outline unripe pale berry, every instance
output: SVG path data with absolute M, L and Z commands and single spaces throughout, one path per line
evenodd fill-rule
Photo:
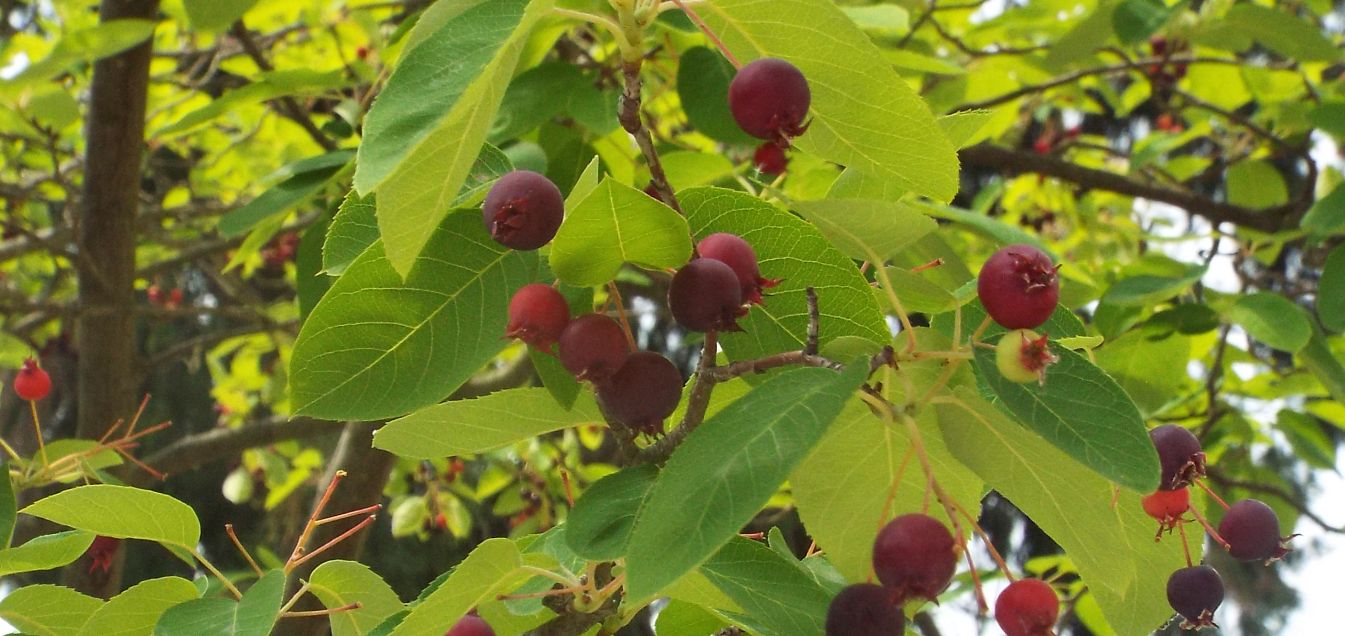
M 491 626 L 483 619 L 477 615 L 473 614 L 469 614 L 462 617 L 444 636 L 495 636 L 495 632 Z
M 696 250 L 701 257 L 716 260 L 724 263 L 732 269 L 740 284 L 743 303 L 761 304 L 763 289 L 776 286 L 780 281 L 762 277 L 757 256 L 750 244 L 739 236 L 729 233 L 714 233 L 703 238 L 697 245 Z
M 1181 627 L 1189 629 L 1214 626 L 1213 613 L 1221 604 L 1224 597 L 1224 588 L 1221 577 L 1214 569 L 1208 566 L 1200 565 L 1177 570 L 1170 576 L 1167 586 L 1167 596 L 1170 606 L 1186 620 Z
M 52 383 L 49 374 L 38 366 L 35 359 L 29 358 L 24 362 L 13 383 L 14 392 L 22 399 L 32 401 L 40 400 L 46 397 L 50 391 Z
M 880 586 L 866 583 L 851 585 L 841 590 L 829 605 L 826 617 L 826 636 L 886 636 L 902 634 L 904 630 L 905 616 L 893 602 L 892 592 Z
M 1245 561 L 1267 561 L 1280 559 L 1289 551 L 1282 545 L 1285 539 L 1281 536 L 1278 517 L 1270 507 L 1259 500 L 1247 499 L 1233 504 L 1226 513 L 1218 528 L 1219 534 L 1229 545 L 1229 553 L 1235 558 Z
M 535 283 L 520 288 L 511 298 L 508 308 L 508 324 L 505 336 L 517 338 L 540 350 L 549 351 L 559 338 L 569 321 L 569 307 L 564 297 L 550 285 Z
M 1039 579 L 1020 579 L 1010 584 L 997 598 L 995 606 L 995 619 L 1007 636 L 1050 636 L 1059 614 L 1059 599 L 1050 585 Z
M 988 259 L 978 275 L 978 295 L 989 316 L 1002 326 L 1009 329 L 1034 329 L 1047 321 L 1057 305 L 1059 297 L 1059 284 L 1055 266 L 1044 252 L 1029 245 L 1017 244 L 1003 247 Z
M 596 394 L 599 405 L 607 419 L 613 423 L 648 434 L 660 434 L 663 430 L 664 420 L 675 410 L 680 400 L 683 382 L 680 372 L 668 359 L 657 353 L 644 351 L 638 351 L 628 355 L 621 367 L 608 379 L 596 385 Z
M 630 351 L 624 332 L 616 320 L 602 314 L 590 314 L 574 319 L 561 333 L 559 343 L 559 358 L 566 369 L 578 379 L 598 382 L 606 379 L 616 372 L 625 361 Z
M 1019 329 L 1003 334 L 996 347 L 996 361 L 997 369 L 1004 378 L 1017 383 L 1037 382 L 1045 383 L 1046 368 L 1060 359 L 1050 352 L 1048 338 L 1026 329 Z
M 1199 440 L 1188 430 L 1180 426 L 1168 424 L 1154 428 L 1149 433 L 1160 460 L 1161 472 L 1159 488 L 1163 490 L 1175 490 L 1189 485 L 1192 481 L 1205 475 L 1205 457 Z
M 945 525 L 928 515 L 913 513 L 897 517 L 883 527 L 876 538 L 872 556 L 875 573 L 884 586 L 894 591 L 899 603 L 918 598 L 933 601 L 949 585 L 956 569 L 958 551 L 954 538 Z
M 714 330 L 735 331 L 740 330 L 735 321 L 742 313 L 742 295 L 739 280 L 732 268 L 720 261 L 707 258 L 698 258 L 685 265 L 675 274 L 669 287 L 668 300 L 669 308 L 675 320 L 686 329 L 694 331 L 707 331 Z
M 799 69 L 789 62 L 775 58 L 761 58 L 742 67 L 731 82 L 728 97 L 730 108 L 735 120 L 746 133 L 761 139 L 784 142 L 805 132 L 804 122 L 811 102 L 811 93 L 807 80 Z
M 517 170 L 502 176 L 490 190 L 483 203 L 483 221 L 487 230 L 496 241 L 509 248 L 521 250 L 535 250 L 550 242 L 557 232 L 563 220 L 564 212 L 564 201 L 558 187 L 543 175 L 529 171 Z

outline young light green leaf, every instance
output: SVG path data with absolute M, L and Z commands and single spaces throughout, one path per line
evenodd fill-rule
M 426 240 L 426 249 L 404 282 L 384 255 L 381 240 L 360 255 L 320 301 L 302 327 L 293 352 L 290 370 L 291 393 L 297 413 L 326 418 L 371 420 L 397 416 L 439 401 L 465 382 L 503 348 L 507 303 L 511 293 L 536 277 L 535 254 L 505 249 L 489 238 L 475 210 L 465 210 L 450 215 Z
M 337 71 L 320 72 L 309 69 L 285 69 L 258 74 L 254 81 L 240 88 L 231 90 L 204 106 L 153 132 L 151 138 L 166 138 L 185 132 L 214 119 L 237 111 L 242 107 L 287 95 L 311 95 L 346 86 L 344 73 Z
M 244 594 L 240 601 L 217 597 L 196 599 L 172 607 L 164 611 L 155 625 L 154 636 L 175 636 L 183 634 L 191 634 L 195 636 L 268 636 L 272 631 L 282 605 L 285 579 L 284 570 L 276 569 L 268 572 L 254 583 Z
M 651 597 L 711 556 L 763 507 L 793 469 L 815 445 L 867 374 L 867 364 L 855 363 L 842 373 L 816 368 L 795 369 L 775 376 L 704 422 L 672 456 L 651 490 L 634 526 L 627 557 L 627 591 L 633 600 Z
M 354 184 L 361 196 L 378 190 L 377 216 L 389 264 L 401 275 L 409 275 L 433 228 L 438 226 L 464 183 L 498 109 L 519 56 L 534 25 L 549 10 L 553 0 L 453 0 L 442 5 L 436 18 L 416 29 L 418 41 L 410 46 L 366 117 Z
M 1243 327 L 1255 339 L 1277 349 L 1292 353 L 1297 352 L 1305 346 L 1311 336 L 1311 324 L 1301 308 L 1281 295 L 1269 292 L 1259 292 L 1240 297 L 1222 311 L 1225 318 Z
M 397 595 L 380 576 L 361 563 L 343 560 L 332 560 L 324 563 L 314 570 L 309 579 L 310 590 L 330 610 L 358 603 L 359 607 L 355 610 L 333 613 L 330 617 L 332 636 L 358 636 L 366 634 L 389 617 L 402 609 L 403 605 Z
M 223 237 L 232 237 L 241 235 L 266 219 L 286 212 L 315 194 L 354 157 L 353 150 L 339 150 L 306 160 L 310 163 L 308 169 L 296 169 L 294 174 L 264 192 L 245 205 L 230 212 L 221 218 L 217 228 Z
M 375 209 L 375 195 L 360 197 L 352 190 L 347 195 L 329 226 L 323 248 L 323 272 L 331 276 L 340 276 L 346 269 L 361 253 L 378 240 L 379 235 Z
M 613 279 L 625 262 L 652 269 L 678 267 L 688 262 L 692 249 L 687 222 L 681 215 L 640 191 L 608 178 L 578 204 L 568 210 L 564 221 L 550 247 L 550 266 L 560 280 L 574 285 L 591 286 L 603 284 Z
M 458 565 L 441 585 L 417 604 L 392 632 L 390 636 L 415 636 L 443 633 L 472 608 L 513 588 L 530 576 L 519 569 L 525 564 L 517 546 L 509 539 L 491 538 L 480 544 Z
M 503 390 L 475 399 L 449 401 L 426 408 L 391 422 L 375 433 L 374 446 L 402 457 L 428 459 L 486 452 L 549 432 L 574 426 L 600 424 L 605 422 L 590 391 L 581 391 L 571 409 L 564 409 L 543 387 L 531 387 Z
M 997 370 L 994 350 L 978 349 L 976 353 L 976 368 L 981 378 L 1008 411 L 1014 414 L 1029 428 L 1098 474 L 1123 486 L 1147 493 L 1157 488 L 1159 475 L 1158 457 L 1137 406 L 1116 382 L 1078 353 L 1059 347 L 1051 348 L 1060 361 L 1048 368 L 1045 384 L 1019 384 L 1006 379 Z
M 1179 537 L 1173 534 L 1154 542 L 1155 522 L 1142 511 L 1139 493 L 1126 489 L 1115 495 L 1111 484 L 1087 466 L 1079 463 L 1042 439 L 1007 420 L 995 407 L 983 401 L 972 387 L 956 388 L 954 397 L 937 399 L 938 420 L 947 446 L 954 456 L 1025 513 L 1069 554 L 1116 634 L 1148 634 L 1173 615 L 1164 595 L 1168 575 L 1185 564 Z M 1199 560 L 1200 532 L 1190 546 L 1194 557 Z
M 152 632 L 160 616 L 170 608 L 198 598 L 198 591 L 192 582 L 180 577 L 162 577 L 143 581 L 122 592 L 105 603 L 91 616 L 78 632 L 79 636 L 143 636 Z
M 0 458 L 0 550 L 7 549 L 10 545 L 17 516 L 17 502 L 12 481 L 9 475 L 8 462 Z
M 198 31 L 213 31 L 226 29 L 241 17 L 256 4 L 258 0 L 184 0 L 185 9 L 194 29 Z
M 896 267 L 888 267 L 885 272 L 893 290 L 907 312 L 933 314 L 937 314 L 953 310 L 960 304 L 955 296 L 923 274 Z M 885 305 L 890 305 L 886 293 L 878 293 L 878 297 L 883 301 Z
M 659 473 L 656 467 L 648 464 L 625 469 L 602 478 L 587 489 L 573 507 L 565 523 L 565 540 L 573 552 L 583 558 L 596 561 L 624 558 L 636 517 Z
M 1341 52 L 1320 30 L 1289 12 L 1253 4 L 1239 3 L 1228 10 L 1222 21 L 1211 21 L 1205 24 L 1193 34 L 1193 40 L 1199 43 L 1226 50 L 1240 51 L 1250 48 L 1253 40 L 1271 50 L 1299 61 L 1316 61 L 1329 62 L 1341 59 Z
M 907 190 L 945 202 L 958 191 L 958 162 L 955 151 L 937 124 L 929 108 L 883 58 L 877 46 L 831 0 L 711 0 L 698 10 L 709 26 L 744 63 L 760 57 L 781 57 L 798 66 L 810 81 L 812 97 L 810 129 L 795 142 L 807 152 L 826 160 L 897 181 Z
M 959 149 L 967 147 L 984 139 L 980 132 L 993 117 L 996 111 L 991 110 L 967 110 L 945 115 L 938 118 L 938 122 L 953 145 Z
M 29 65 L 14 77 L 6 81 L 0 92 L 9 92 L 27 85 L 44 81 L 69 69 L 80 62 L 89 62 L 118 53 L 143 42 L 153 34 L 155 22 L 147 20 L 125 19 L 113 19 L 91 27 L 66 33 L 45 58 Z
M 757 628 L 753 632 L 768 636 L 822 636 L 825 631 L 824 620 L 832 596 L 795 562 L 788 561 L 769 547 L 747 539 L 735 536 L 700 567 L 700 572 L 716 587 L 742 608 L 744 622 Z
M 823 199 L 825 200 L 796 202 L 790 207 L 811 222 L 842 252 L 856 260 L 886 261 L 888 257 L 937 229 L 937 223 L 918 210 L 902 203 L 872 200 L 850 199 Z
M 103 601 L 83 594 L 67 587 L 55 585 L 40 584 L 20 587 L 9 593 L 0 603 L 0 618 L 23 633 L 48 636 L 74 636 L 95 612 L 103 605 Z
M 55 523 L 109 537 L 147 540 L 194 549 L 200 537 L 200 525 L 195 513 L 190 506 L 168 495 L 146 490 L 122 486 L 96 484 L 77 487 L 56 493 L 31 504 L 20 511 Z
M 783 280 L 778 286 L 769 289 L 763 304 L 755 307 L 739 323 L 744 332 L 721 334 L 721 343 L 732 359 L 746 359 L 802 348 L 806 336 L 807 322 L 806 286 L 818 289 L 822 344 L 843 336 L 860 337 L 880 345 L 889 343 L 890 336 L 871 289 L 852 261 L 836 250 L 816 228 L 792 214 L 745 193 L 717 188 L 703 187 L 684 190 L 678 194 L 696 239 L 718 232 L 736 233 L 754 247 L 763 277 Z
M 81 530 L 73 530 L 35 537 L 21 546 L 0 550 L 0 576 L 6 576 L 17 573 L 46 570 L 64 566 L 75 561 L 86 551 L 93 541 L 95 535 Z
M 1254 209 L 1271 207 L 1286 204 L 1289 198 L 1288 189 L 1283 178 L 1275 167 L 1267 161 L 1255 160 L 1244 160 L 1233 165 L 1226 172 L 1227 199 L 1230 203 Z
M 659 613 L 656 620 L 655 629 L 655 634 L 716 634 L 723 628 L 729 626 L 727 622 L 709 611 L 697 605 L 682 600 L 671 600 Z

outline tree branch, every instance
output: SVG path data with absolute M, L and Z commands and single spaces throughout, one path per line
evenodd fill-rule
M 335 423 L 302 417 L 292 419 L 278 415 L 261 421 L 247 424 L 238 428 L 220 428 L 182 438 L 145 458 L 144 462 L 157 470 L 169 475 L 181 473 L 212 462 L 232 458 L 249 449 L 289 440 L 306 438 L 326 433 L 337 433 L 340 427 Z M 149 475 L 137 473 L 128 480 L 133 485 L 150 481 Z
M 652 184 L 660 200 L 680 214 L 682 210 L 664 171 L 650 132 L 644 125 L 641 116 L 641 94 L 642 82 L 640 77 L 641 61 L 623 61 L 624 86 L 620 106 L 619 119 L 623 127 L 635 140 L 648 164 Z
M 1211 470 L 1206 473 L 1210 479 L 1225 488 L 1235 488 L 1258 493 L 1270 495 L 1280 499 L 1303 515 L 1311 520 L 1327 532 L 1338 534 L 1345 534 L 1345 529 L 1332 525 L 1313 512 L 1293 494 L 1272 485 L 1238 480 L 1224 476 L 1216 471 Z
M 281 114 L 294 122 L 304 129 L 313 140 L 326 151 L 336 150 L 338 146 L 314 124 L 308 112 L 292 96 L 284 96 L 279 98 L 281 108 L 278 109 Z M 239 19 L 233 26 L 231 32 L 238 41 L 248 55 L 262 71 L 273 71 L 274 67 L 267 60 L 264 53 L 253 40 L 243 21 Z

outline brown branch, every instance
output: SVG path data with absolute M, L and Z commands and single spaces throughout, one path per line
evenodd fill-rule
M 145 463 L 166 474 L 171 475 L 184 472 L 212 462 L 230 459 L 249 449 L 289 440 L 307 438 L 326 433 L 336 433 L 339 429 L 335 423 L 302 417 L 291 419 L 281 416 L 275 416 L 268 419 L 247 424 L 238 428 L 220 428 L 182 438 L 145 458 Z M 128 479 L 134 485 L 148 481 L 148 475 L 138 473 Z
M 338 148 L 337 144 L 333 141 L 314 124 L 307 110 L 302 107 L 292 96 L 284 96 L 279 98 L 280 105 L 279 112 L 303 128 L 314 141 L 325 150 L 330 152 Z M 266 58 L 264 53 L 252 38 L 243 21 L 239 19 L 233 26 L 231 32 L 238 41 L 248 55 L 262 71 L 271 71 L 275 69 Z
M 1116 173 L 1085 167 L 1055 156 L 1024 152 L 986 144 L 964 148 L 959 152 L 963 165 L 992 169 L 1009 173 L 1029 172 L 1058 178 L 1086 188 L 1098 189 L 1170 204 L 1207 219 L 1214 223 L 1229 222 L 1244 228 L 1270 233 L 1293 226 L 1296 215 L 1303 210 L 1300 202 L 1259 210 L 1217 201 L 1188 191 L 1172 189 Z
M 642 65 L 640 61 L 625 61 L 622 66 L 624 82 L 620 105 L 619 119 L 623 127 L 635 140 L 646 160 L 650 171 L 651 182 L 660 200 L 680 214 L 682 210 L 664 171 L 650 132 L 643 124 L 641 113 L 641 94 L 642 84 L 640 73 Z

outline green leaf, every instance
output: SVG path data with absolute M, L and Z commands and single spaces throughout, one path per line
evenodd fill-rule
M 840 6 L 841 10 L 860 28 L 878 35 L 900 35 L 910 29 L 909 14 L 906 8 L 892 5 L 872 5 L 868 6 Z
M 955 147 L 961 149 L 982 141 L 984 137 L 981 133 L 983 128 L 995 117 L 995 110 L 969 110 L 948 114 L 938 118 L 938 122 Z
M 375 208 L 374 195 L 359 197 L 353 190 L 347 194 L 328 229 L 323 248 L 323 267 L 325 273 L 331 276 L 340 276 L 353 261 L 370 246 L 377 241 L 379 236 Z
M 1345 182 L 1333 188 L 1330 193 L 1316 201 L 1303 217 L 1301 224 L 1302 228 L 1316 234 L 1334 234 L 1340 232 L 1345 226 Z
M 1112 15 L 1113 28 L 1123 44 L 1130 45 L 1138 44 L 1146 40 L 1166 24 L 1180 4 L 1170 8 L 1161 0 L 1123 0 L 1116 7 Z
M 401 60 L 366 117 L 354 181 L 355 189 L 362 195 L 378 190 L 377 216 L 389 264 L 401 275 L 409 275 L 429 238 L 453 203 L 486 137 L 533 24 L 552 7 L 552 0 L 453 0 L 432 6 L 417 26 Z
M 9 475 L 8 462 L 0 458 L 0 550 L 9 548 L 12 541 L 13 533 L 17 517 L 17 502 L 12 481 Z
M 755 307 L 739 323 L 744 332 L 721 334 L 721 344 L 733 360 L 746 359 L 802 348 L 806 336 L 807 322 L 806 286 L 818 289 L 822 344 L 847 335 L 863 338 L 881 346 L 889 342 L 890 336 L 871 289 L 853 262 L 835 249 L 815 227 L 787 212 L 745 193 L 723 189 L 706 187 L 687 189 L 678 194 L 696 239 L 718 232 L 736 233 L 754 247 L 763 277 L 783 280 L 777 287 L 771 288 L 763 304 Z
M 24 68 L 22 72 L 5 82 L 5 92 L 30 84 L 44 81 L 69 70 L 75 65 L 84 62 L 89 62 L 119 53 L 143 42 L 152 35 L 155 25 L 154 21 L 131 19 L 114 19 L 83 29 L 66 33 L 45 58 Z
M 1316 61 L 1329 62 L 1339 60 L 1342 54 L 1329 39 L 1325 37 L 1319 29 L 1287 12 L 1272 8 L 1246 3 L 1240 3 L 1233 6 L 1225 15 L 1222 21 L 1214 22 L 1196 31 L 1192 38 L 1196 42 L 1220 49 L 1239 51 L 1249 48 L 1253 40 L 1276 52 L 1299 61 Z
M 825 631 L 824 620 L 832 596 L 795 562 L 786 559 L 765 545 L 735 535 L 705 563 L 700 567 L 700 572 L 716 587 L 742 608 L 746 624 L 763 636 L 822 636 Z
M 258 0 L 184 0 L 185 9 L 194 29 L 198 31 L 214 31 L 226 29 L 241 17 L 256 4 Z
M 1259 292 L 1239 297 L 1236 301 L 1221 312 L 1226 319 L 1243 327 L 1251 337 L 1273 348 L 1292 353 L 1304 348 L 1311 336 L 1311 324 L 1301 308 L 1281 295 L 1269 292 Z
M 516 545 L 508 539 L 492 538 L 478 545 L 452 572 L 443 583 L 416 605 L 391 633 L 391 636 L 415 636 L 443 633 L 472 608 L 510 590 L 529 576 L 519 570 L 525 563 Z
M 840 250 L 852 259 L 885 262 L 892 255 L 937 229 L 937 223 L 915 208 L 901 203 L 858 199 L 825 199 L 816 201 L 796 202 L 790 207 L 811 222 Z
M 512 139 L 536 128 L 564 111 L 571 96 L 586 80 L 576 65 L 565 62 L 545 62 L 518 75 L 509 85 L 489 135 L 490 142 L 498 143 Z
M 1339 402 L 1345 402 L 1345 367 L 1332 351 L 1324 334 L 1313 324 L 1313 333 L 1307 345 L 1298 352 L 1298 359 L 1305 367 L 1309 369 L 1328 390 L 1333 399 Z
M 656 467 L 648 464 L 625 469 L 602 478 L 587 489 L 576 503 L 566 520 L 564 537 L 571 550 L 579 556 L 593 561 L 612 560 L 624 557 L 636 517 L 659 473 Z
M 1339 101 L 1325 101 L 1308 112 L 1307 117 L 1311 124 L 1338 139 L 1345 138 L 1345 102 Z
M 199 594 L 192 582 L 180 577 L 162 577 L 143 581 L 120 593 L 102 605 L 79 630 L 79 636 L 141 636 L 152 633 L 160 616 L 171 607 L 196 599 Z
M 24 633 L 39 636 L 75 636 L 92 615 L 103 605 L 103 601 L 83 594 L 63 586 L 40 584 L 20 587 L 9 593 L 0 603 L 0 618 Z
M 1047 369 L 1045 385 L 1020 384 L 1007 380 L 997 371 L 994 350 L 977 349 L 976 366 L 980 376 L 1009 412 L 1013 413 L 1029 428 L 1089 468 L 1125 487 L 1148 493 L 1157 488 L 1159 476 L 1158 458 L 1138 408 L 1116 382 L 1078 353 L 1058 347 L 1051 347 L 1060 360 Z
M 1277 170 L 1268 162 L 1247 160 L 1235 164 L 1228 169 L 1226 175 L 1226 182 L 1228 202 L 1233 204 L 1255 209 L 1274 207 L 1288 202 L 1288 190 L 1283 178 Z
M 332 560 L 324 563 L 314 570 L 309 579 L 310 589 L 329 610 L 358 603 L 359 609 L 335 613 L 330 616 L 332 636 L 358 636 L 368 633 L 384 620 L 402 609 L 403 605 L 397 595 L 380 576 L 361 563 L 342 560 Z
M 1169 535 L 1154 543 L 1155 522 L 1142 511 L 1139 493 L 1123 489 L 1115 497 L 1111 484 L 1088 467 L 1077 462 L 1038 437 L 1011 422 L 978 396 L 973 388 L 957 388 L 955 398 L 937 399 L 938 420 L 947 446 L 954 456 L 1007 498 L 1067 552 L 1117 634 L 1149 634 L 1173 615 L 1165 597 L 1166 581 L 1171 572 L 1185 565 L 1179 536 Z M 1190 549 L 1198 561 L 1202 534 L 1196 531 Z
M 1317 314 L 1323 326 L 1330 331 L 1337 332 L 1345 330 L 1345 245 L 1334 248 L 1326 259 L 1319 282 L 1316 298 Z
M 264 192 L 245 205 L 230 212 L 221 218 L 217 227 L 223 237 L 232 237 L 242 235 L 264 220 L 285 212 L 316 194 L 330 179 L 340 171 L 353 156 L 353 150 L 339 150 L 299 162 L 308 165 L 291 168 L 294 174 Z
M 503 335 L 507 321 L 507 302 L 512 293 L 535 278 L 535 254 L 505 249 L 488 237 L 476 210 L 464 210 L 448 216 L 426 240 L 426 251 L 404 282 L 384 255 L 381 240 L 360 255 L 320 301 L 302 327 L 290 362 L 290 387 L 296 413 L 325 418 L 372 420 L 397 416 L 439 401 L 459 387 L 505 346 Z
M 237 113 L 241 107 L 288 95 L 313 95 L 345 87 L 344 73 L 340 71 L 319 72 L 309 69 L 287 69 L 260 73 L 252 83 L 228 92 L 204 106 L 155 131 L 150 137 L 165 138 L 187 131 L 221 116 Z
M 892 288 L 906 311 L 916 313 L 937 314 L 953 310 L 960 304 L 954 295 L 920 273 L 896 267 L 889 267 L 885 271 Z M 886 301 L 886 294 L 879 293 L 878 297 Z
M 728 88 L 736 72 L 732 64 L 717 51 L 706 47 L 693 47 L 683 52 L 679 60 L 677 82 L 678 93 L 682 107 L 691 126 L 704 135 L 725 143 L 745 145 L 759 143 L 738 126 L 728 107 Z
M 820 439 L 867 374 L 867 364 L 857 362 L 840 374 L 827 369 L 800 368 L 775 376 L 704 422 L 673 454 L 651 490 L 633 530 L 627 557 L 627 591 L 632 600 L 649 598 L 710 557 L 764 506 L 787 476 Z
M 589 390 L 581 391 L 574 405 L 568 410 L 559 405 L 546 389 L 539 387 L 502 390 L 480 398 L 444 402 L 392 421 L 374 434 L 374 446 L 402 457 L 422 459 L 435 459 L 451 456 L 481 453 L 557 430 L 574 426 L 605 423 Z
M 795 142 L 805 151 L 832 162 L 895 181 L 904 189 L 942 201 L 950 200 L 958 190 L 958 158 L 925 103 L 893 69 L 870 38 L 854 24 L 846 14 L 830 0 L 713 0 L 697 10 L 707 23 L 743 63 L 762 57 L 778 57 L 794 63 L 809 78 L 812 96 L 810 129 Z
M 148 540 L 194 550 L 200 538 L 200 525 L 195 513 L 190 506 L 168 495 L 131 487 L 96 484 L 77 487 L 56 493 L 31 504 L 20 511 L 55 523 L 109 537 Z
M 1109 43 L 1113 36 L 1112 19 L 1114 0 L 1105 0 L 1097 3 L 1097 7 L 1087 16 L 1080 20 L 1067 32 L 1056 40 L 1049 49 L 1042 63 L 1050 69 L 1060 70 L 1086 64 L 1095 58 L 1093 52 Z
M 73 530 L 35 537 L 21 546 L 0 550 L 0 577 L 17 573 L 47 570 L 64 566 L 75 561 L 86 551 L 93 541 L 95 535 L 81 530 Z
M 160 616 L 154 631 L 154 636 L 174 636 L 185 634 L 196 636 L 269 636 L 279 615 L 282 604 L 285 584 L 284 570 L 276 569 L 268 572 L 254 583 L 244 594 L 240 601 L 218 597 L 197 599 L 171 607 Z
M 1181 395 L 1183 387 L 1191 380 L 1184 365 L 1172 363 L 1155 364 L 1155 361 L 1177 361 L 1190 359 L 1191 339 L 1173 334 L 1163 335 L 1160 324 L 1154 327 L 1131 330 L 1095 351 L 1097 365 L 1111 375 L 1140 408 L 1145 417 L 1155 414 L 1168 404 L 1174 395 Z
M 658 614 L 655 626 L 655 633 L 659 635 L 696 634 L 716 634 L 723 628 L 729 626 L 727 622 L 702 607 L 688 602 L 677 600 L 671 600 Z
M 567 212 L 565 219 L 550 247 L 550 266 L 560 280 L 573 285 L 594 286 L 611 281 L 625 262 L 652 269 L 680 267 L 690 258 L 692 247 L 686 220 L 673 210 L 640 191 L 607 178 L 595 190 Z
M 330 224 L 330 216 L 324 215 L 302 232 L 295 259 L 295 285 L 299 311 L 300 321 L 305 320 L 315 306 L 330 288 L 333 280 L 322 273 L 322 249 Z
M 1003 244 L 1027 244 L 1037 247 L 1055 259 L 1056 255 L 1040 238 L 1017 227 L 981 213 L 952 206 L 918 202 L 911 205 L 935 218 L 943 219 L 963 225 L 974 231 Z
M 1123 307 L 1153 306 L 1183 293 L 1203 277 L 1206 268 L 1198 266 L 1190 266 L 1183 275 L 1174 277 L 1143 274 L 1120 279 L 1109 288 L 1103 296 L 1102 301 L 1108 304 Z

